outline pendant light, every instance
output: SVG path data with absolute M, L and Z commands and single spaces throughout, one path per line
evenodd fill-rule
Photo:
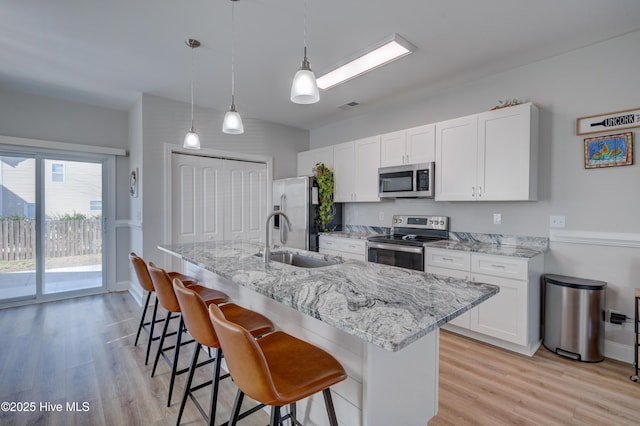
M 300 104 L 312 104 L 319 101 L 319 92 L 315 76 L 313 72 L 310 68 L 309 62 L 307 58 L 306 31 L 306 17 L 307 13 L 306 0 L 304 1 L 304 17 L 303 19 L 304 35 L 303 39 L 304 43 L 304 56 L 301 67 L 296 73 L 294 77 L 291 89 L 290 100 L 295 103 Z
M 232 16 L 231 21 L 231 105 L 229 110 L 224 116 L 222 131 L 227 134 L 241 134 L 245 132 L 240 114 L 237 112 L 235 104 L 235 96 L 234 55 L 234 2 L 239 0 L 231 0 L 232 4 L 231 13 Z
M 193 49 L 200 47 L 200 41 L 193 39 L 188 39 L 184 41 L 186 45 L 191 48 L 191 128 L 187 133 L 184 139 L 183 147 L 191 149 L 200 149 L 200 142 L 199 137 L 195 130 L 194 125 L 194 110 L 193 79 L 194 81 L 193 72 Z

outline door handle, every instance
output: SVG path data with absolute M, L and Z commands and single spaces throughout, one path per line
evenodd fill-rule
M 472 186 L 471 191 L 471 196 L 474 197 L 475 197 L 475 186 Z

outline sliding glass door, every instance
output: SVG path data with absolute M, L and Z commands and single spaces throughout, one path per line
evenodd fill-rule
M 59 157 L 50 155 L 16 156 L 8 154 L 0 157 L 0 303 L 29 299 L 44 300 L 98 290 L 104 288 L 103 253 L 103 202 L 105 167 L 102 159 Z

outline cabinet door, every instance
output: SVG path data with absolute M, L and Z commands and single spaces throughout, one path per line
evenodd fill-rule
M 354 201 L 362 202 L 379 201 L 378 192 L 378 169 L 380 166 L 380 136 L 375 136 L 358 140 L 354 142 L 355 156 L 355 183 L 354 181 L 355 194 Z M 353 163 L 350 165 L 353 171 Z
M 432 124 L 413 128 L 406 130 L 406 151 L 408 159 L 407 163 L 411 164 L 420 163 L 425 163 L 435 161 L 435 125 Z
M 473 281 L 496 285 L 500 287 L 499 293 L 486 300 L 471 310 L 470 323 L 471 330 L 517 344 L 526 345 L 527 341 L 527 281 L 520 281 L 479 274 L 472 274 Z
M 478 200 L 536 200 L 537 184 L 537 131 L 532 132 L 532 116 L 536 120 L 537 114 L 532 114 L 535 108 L 531 103 L 478 114 Z
M 297 176 L 309 176 L 313 175 L 313 168 L 318 163 L 324 163 L 328 168 L 333 168 L 333 145 L 328 147 L 325 147 L 302 152 L 298 152 L 297 169 Z
M 334 145 L 334 202 L 352 202 L 354 197 L 355 169 L 354 165 L 356 157 L 355 158 L 354 142 L 348 142 L 340 144 Z
M 463 201 L 476 199 L 477 138 L 477 115 L 447 121 L 436 124 L 436 190 L 435 199 L 441 201 Z
M 381 136 L 380 154 L 380 167 L 396 166 L 408 163 L 405 146 L 406 140 L 406 133 L 403 129 L 403 131 L 388 133 Z

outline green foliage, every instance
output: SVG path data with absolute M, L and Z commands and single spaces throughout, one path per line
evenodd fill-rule
M 87 219 L 87 216 L 81 213 L 75 212 L 72 214 L 66 213 L 61 215 L 59 214 L 54 216 L 54 220 L 63 220 L 61 221 L 70 220 L 83 220 Z
M 322 163 L 317 163 L 313 170 L 318 186 L 319 205 L 318 206 L 318 217 L 322 231 L 330 231 L 327 227 L 329 223 L 335 215 L 335 209 L 333 201 L 334 183 L 333 173 L 331 169 L 327 167 Z
M 6 217 L 2 216 L 0 216 L 0 221 L 9 220 L 9 221 L 13 221 L 28 220 L 24 215 L 13 214 L 11 215 Z

